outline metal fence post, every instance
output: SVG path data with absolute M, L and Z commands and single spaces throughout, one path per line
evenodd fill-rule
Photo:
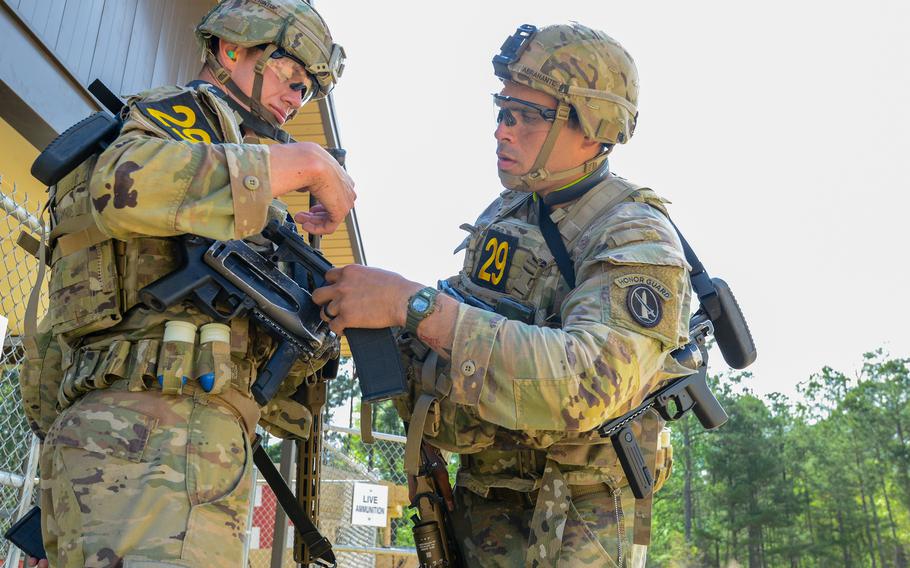
M 249 509 L 246 530 L 246 537 L 244 542 L 242 562 L 242 568 L 249 568 L 249 556 L 250 550 L 253 519 L 253 513 L 255 505 L 255 498 L 258 474 L 258 470 L 254 467 L 252 469 L 252 492 L 251 490 Z

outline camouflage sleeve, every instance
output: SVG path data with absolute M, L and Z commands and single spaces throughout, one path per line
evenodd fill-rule
M 526 324 L 462 304 L 457 319 L 452 357 L 452 402 L 476 407 L 479 417 L 508 429 L 522 430 L 588 431 L 637 404 L 665 374 L 660 373 L 668 352 L 687 341 L 690 293 L 687 266 L 677 238 L 665 219 L 655 219 L 660 214 L 638 211 L 640 215 L 650 216 L 643 225 L 657 227 L 644 232 L 638 228 L 600 227 L 601 236 L 576 266 L 578 285 L 564 301 L 561 310 L 563 328 L 555 329 Z
M 269 150 L 265 144 L 208 144 L 173 140 L 135 107 L 132 108 L 118 139 L 99 156 L 90 184 L 90 189 L 96 221 L 103 230 L 114 238 L 123 239 L 139 236 L 172 236 L 184 233 L 192 233 L 218 240 L 238 239 L 259 233 L 265 225 L 266 210 L 272 199 L 269 174 Z

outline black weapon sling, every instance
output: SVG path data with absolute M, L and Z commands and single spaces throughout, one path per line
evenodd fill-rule
M 577 199 L 593 188 L 593 184 L 578 191 L 566 191 L 566 195 L 557 200 L 552 198 L 557 194 L 549 194 L 550 200 L 538 199 L 539 207 L 539 225 L 545 241 L 554 259 L 561 274 L 572 291 L 576 286 L 576 279 L 574 264 L 556 224 L 550 217 L 550 206 Z M 690 266 L 690 282 L 701 304 L 712 318 L 718 317 L 720 308 L 715 287 L 698 257 L 673 221 L 661 211 L 673 227 L 681 242 L 686 260 Z M 605 209 L 608 211 L 635 192 L 638 188 L 630 188 L 616 197 Z
M 277 500 L 298 531 L 311 558 L 303 560 L 305 565 L 318 559 L 331 566 L 336 566 L 336 560 L 330 541 L 321 534 L 308 515 L 299 503 L 261 444 L 262 437 L 257 435 L 253 445 L 254 449 L 253 458 L 256 466 L 274 492 Z
M 538 199 L 539 207 L 539 223 L 542 234 L 547 245 L 556 262 L 558 269 L 571 290 L 576 287 L 576 277 L 574 268 L 574 264 L 568 252 L 564 242 L 556 224 L 550 217 L 550 209 L 543 199 Z

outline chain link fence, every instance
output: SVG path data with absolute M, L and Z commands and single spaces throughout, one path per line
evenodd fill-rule
M 333 543 L 339 567 L 366 568 L 412 568 L 418 566 L 408 516 L 407 482 L 403 467 L 405 437 L 398 435 L 374 432 L 374 444 L 363 444 L 359 430 L 337 425 L 328 425 L 324 430 L 320 495 L 319 531 Z M 249 546 L 249 564 L 251 568 L 293 567 L 293 528 L 289 525 L 283 531 L 280 526 L 286 522 L 271 490 L 263 480 L 258 480 L 251 515 Z M 385 526 L 359 526 L 353 522 L 355 484 L 359 483 L 385 487 L 388 496 Z M 280 546 L 280 557 L 274 550 Z
M 38 268 L 37 259 L 18 247 L 16 242 L 21 232 L 25 231 L 33 235 L 40 234 L 41 225 L 38 216 L 41 204 L 29 202 L 28 195 L 0 173 L 0 267 L 0 323 L 2 350 L 0 354 L 0 449 L 0 533 L 5 532 L 16 518 L 28 510 L 37 499 L 34 482 L 36 473 L 38 441 L 31 433 L 22 409 L 18 384 L 20 371 L 25 355 L 19 336 L 27 302 Z M 0 556 L 7 566 L 17 566 L 20 557 L 17 549 L 0 538 Z M 43 313 L 47 306 L 46 294 L 41 296 L 39 312 Z

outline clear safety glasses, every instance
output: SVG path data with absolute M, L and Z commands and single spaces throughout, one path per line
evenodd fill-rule
M 498 111 L 496 118 L 497 124 L 502 123 L 509 127 L 522 129 L 529 132 L 548 128 L 550 123 L 554 122 L 556 118 L 556 109 L 551 108 L 525 100 L 513 97 L 493 93 L 494 101 Z
M 278 49 L 272 53 L 269 59 L 266 63 L 267 67 L 272 70 L 281 82 L 288 83 L 291 89 L 302 93 L 302 103 L 305 103 L 313 97 L 316 91 L 315 87 L 316 83 L 312 76 L 307 72 L 303 63 L 282 49 Z

